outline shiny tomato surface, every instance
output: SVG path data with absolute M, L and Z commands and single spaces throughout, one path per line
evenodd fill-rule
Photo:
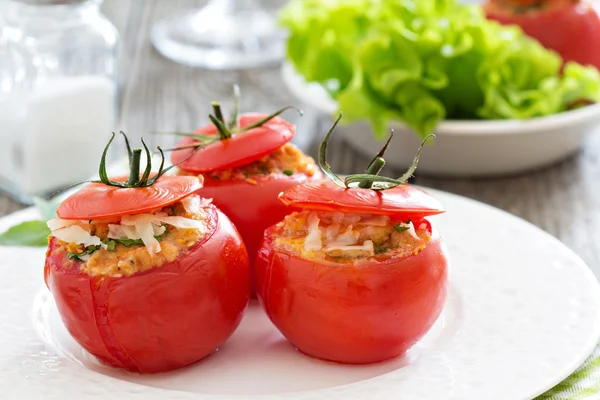
M 151 186 L 139 188 L 123 188 L 97 183 L 90 183 L 68 197 L 57 207 L 58 218 L 74 220 L 85 220 L 107 218 L 132 214 L 138 214 L 166 207 L 180 201 L 202 187 L 203 176 L 162 176 Z M 127 177 L 117 177 L 112 180 L 119 182 L 125 182 Z
M 254 270 L 256 288 L 259 299 L 270 319 L 286 338 L 303 353 L 316 358 L 343 363 L 362 364 L 382 361 L 399 356 L 417 342 L 433 325 L 443 308 L 447 294 L 448 262 L 446 251 L 439 236 L 433 231 L 433 238 L 426 248 L 416 255 L 404 258 L 373 261 L 358 265 L 338 264 L 300 258 L 274 249 L 272 243 L 275 227 L 267 230 L 256 260 Z
M 206 176 L 203 188 L 199 190 L 198 194 L 205 198 L 212 198 L 214 204 L 228 216 L 237 228 L 247 248 L 251 263 L 253 262 L 265 230 L 270 226 L 280 221 L 296 209 L 284 205 L 277 197 L 283 191 L 304 182 L 322 178 L 321 172 L 316 171 L 313 177 L 298 173 L 291 176 L 280 174 L 273 176 L 254 176 L 250 179 L 218 180 Z
M 67 259 L 66 251 L 60 249 L 56 239 L 51 238 L 45 265 L 45 281 L 53 295 L 63 322 L 72 336 L 83 348 L 108 365 L 142 373 L 152 373 L 170 370 L 191 364 L 209 355 L 225 342 L 238 326 L 248 303 L 250 294 L 250 272 L 247 252 L 238 233 L 227 217 L 211 205 L 210 231 L 187 253 L 176 260 L 150 270 L 125 277 L 92 277 L 79 271 L 79 262 Z
M 600 19 L 591 2 L 586 0 L 548 0 L 544 1 L 518 0 L 488 0 L 484 8 L 487 17 L 503 24 L 515 24 L 520 26 L 526 34 L 536 39 L 545 47 L 555 51 L 561 55 L 564 61 L 574 61 L 584 65 L 590 65 L 600 68 L 600 41 Z
M 291 188 L 280 194 L 279 198 L 284 204 L 307 209 L 336 212 L 357 213 L 380 215 L 385 215 L 402 220 L 413 220 L 446 212 L 440 202 L 419 188 L 407 184 L 399 185 L 389 189 L 378 191 L 369 189 L 341 187 L 328 180 L 313 181 Z
M 242 133 L 234 133 L 231 138 L 218 140 L 198 150 L 188 148 L 172 152 L 171 161 L 175 164 L 179 163 L 179 169 L 191 172 L 207 172 L 232 168 L 248 164 L 259 159 L 281 147 L 292 139 L 296 130 L 296 126 L 280 117 L 275 117 L 258 127 L 254 128 Z M 248 113 L 240 116 L 240 128 L 244 128 L 266 117 L 266 114 L 254 113 Z M 194 133 L 200 135 L 213 135 L 217 138 L 217 127 L 211 124 L 198 129 Z M 193 145 L 197 143 L 196 139 L 187 136 L 176 144 L 177 148 Z

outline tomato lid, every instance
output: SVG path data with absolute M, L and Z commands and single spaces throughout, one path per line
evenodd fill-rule
M 411 185 L 399 185 L 389 189 L 378 191 L 370 189 L 341 187 L 328 180 L 317 182 L 309 182 L 292 187 L 279 195 L 280 200 L 287 205 L 305 209 L 336 212 L 383 215 L 405 219 L 418 218 L 443 213 L 444 209 L 440 202 L 422 190 Z
M 440 202 L 422 190 L 406 183 L 416 169 L 421 151 L 427 141 L 432 135 L 428 136 L 421 144 L 411 166 L 403 176 L 397 179 L 384 177 L 379 175 L 385 164 L 384 156 L 393 136 L 392 133 L 380 151 L 369 164 L 364 174 L 349 175 L 343 180 L 333 172 L 326 159 L 328 143 L 331 135 L 341 118 L 341 113 L 320 144 L 318 161 L 320 166 L 329 180 L 317 182 L 308 182 L 291 188 L 281 193 L 279 197 L 284 204 L 306 209 L 353 213 L 359 213 L 394 216 L 400 218 L 415 218 L 444 213 L 444 209 Z
M 57 208 L 57 216 L 63 219 L 80 220 L 88 220 L 142 213 L 162 208 L 178 202 L 201 188 L 203 183 L 203 178 L 194 176 L 169 176 L 164 174 L 173 167 L 164 168 L 164 153 L 158 148 L 162 156 L 162 160 L 158 173 L 151 173 L 151 156 L 148 148 L 142 138 L 142 143 L 146 152 L 146 170 L 140 174 L 141 149 L 131 150 L 127 137 L 123 132 L 129 155 L 130 175 L 113 178 L 109 178 L 106 169 L 106 157 L 108 149 L 115 137 L 114 132 L 103 153 L 100 165 L 100 180 L 93 181 L 65 199 Z
M 212 102 L 213 113 L 208 116 L 212 124 L 201 128 L 192 133 L 173 133 L 184 138 L 172 149 L 171 162 L 179 164 L 180 169 L 190 172 L 198 173 L 222 170 L 242 166 L 256 161 L 280 148 L 292 139 L 296 130 L 295 126 L 279 116 L 282 112 L 295 107 L 285 107 L 269 115 L 261 113 L 250 113 L 239 115 L 239 87 L 234 84 L 234 93 L 233 110 L 230 118 L 226 121 L 218 102 Z M 301 110 L 295 109 L 301 114 Z
M 239 130 L 232 132 L 229 138 L 220 138 L 218 128 L 214 125 L 208 125 L 196 131 L 193 137 L 186 137 L 177 143 L 176 147 L 182 150 L 173 150 L 171 157 L 172 163 L 180 163 L 178 167 L 184 171 L 200 173 L 221 170 L 245 165 L 258 160 L 278 149 L 290 141 L 294 136 L 296 129 L 294 125 L 277 116 L 271 118 L 259 126 L 252 128 L 247 128 L 255 125 L 269 116 L 265 114 L 253 113 L 240 115 L 239 122 Z M 206 143 L 212 136 L 213 140 L 198 149 L 198 143 Z
M 202 187 L 202 180 L 193 176 L 161 176 L 152 186 L 136 188 L 107 187 L 104 183 L 90 183 L 63 201 L 56 210 L 59 218 L 74 220 L 88 220 L 144 213 L 166 207 L 182 200 Z M 128 177 L 116 177 L 115 181 L 124 182 Z

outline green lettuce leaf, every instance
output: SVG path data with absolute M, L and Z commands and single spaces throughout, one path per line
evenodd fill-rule
M 377 137 L 385 137 L 389 120 L 402 121 L 423 137 L 432 132 L 440 121 L 447 119 L 522 119 L 550 115 L 599 100 L 600 76 L 595 68 L 568 63 L 561 69 L 562 61 L 557 54 L 544 48 L 536 41 L 528 37 L 517 26 L 504 26 L 486 19 L 479 6 L 459 4 L 456 0 L 414 0 L 392 1 L 354 0 L 291 0 L 280 13 L 280 24 L 288 29 L 287 56 L 296 69 L 307 81 L 320 83 L 338 103 L 344 114 L 342 122 L 369 121 Z

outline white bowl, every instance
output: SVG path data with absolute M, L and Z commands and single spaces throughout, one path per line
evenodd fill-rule
M 458 177 L 496 176 L 512 174 L 551 165 L 574 154 L 579 150 L 586 135 L 595 129 L 600 121 L 600 103 L 582 108 L 546 117 L 522 120 L 443 121 L 437 126 L 435 143 L 425 149 L 419 163 L 418 171 L 422 174 Z M 333 119 L 338 110 L 338 105 L 320 85 L 306 82 L 294 69 L 292 65 L 286 62 L 282 67 L 282 74 L 284 82 L 293 95 L 303 102 Z M 400 122 L 391 122 L 388 128 L 393 128 L 395 136 L 388 150 L 386 160 L 389 165 L 403 169 L 410 165 L 420 140 L 412 130 Z M 358 151 L 370 156 L 375 155 L 382 145 L 382 140 L 375 139 L 367 122 L 337 125 L 338 135 L 344 135 L 348 143 Z

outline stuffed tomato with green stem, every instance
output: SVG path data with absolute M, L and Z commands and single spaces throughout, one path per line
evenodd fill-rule
M 445 304 L 448 275 L 448 255 L 439 234 L 433 229 L 426 217 L 444 212 L 442 205 L 425 192 L 406 183 L 416 167 L 420 149 L 410 170 L 399 180 L 378 176 L 385 163 L 383 156 L 389 141 L 369 165 L 365 174 L 351 175 L 343 180 L 332 172 L 326 160 L 327 143 L 335 125 L 320 146 L 319 163 L 330 180 L 305 183 L 285 191 L 279 197 L 283 203 L 300 209 L 266 231 L 254 265 L 254 277 L 258 298 L 272 322 L 297 349 L 312 357 L 341 363 L 360 364 L 379 362 L 399 356 L 417 342 L 434 324 Z
M 209 117 L 212 124 L 201 128 L 192 134 L 179 134 L 185 136 L 172 151 L 172 163 L 179 163 L 178 170 L 181 175 L 204 175 L 204 186 L 198 193 L 209 199 L 230 218 L 239 231 L 245 243 L 252 261 L 267 227 L 279 221 L 292 210 L 282 204 L 277 197 L 279 193 L 298 184 L 323 178 L 312 158 L 304 154 L 290 142 L 296 131 L 296 127 L 278 115 L 292 107 L 287 107 L 269 115 L 258 113 L 238 114 L 239 90 L 235 86 L 233 111 L 229 119 L 224 119 L 219 103 L 213 102 L 213 113 Z
M 100 180 L 90 183 L 64 200 L 57 208 L 57 218 L 47 222 L 51 231 L 45 264 L 45 281 L 54 298 L 62 320 L 70 334 L 83 348 L 105 364 L 141 373 L 152 373 L 170 370 L 191 364 L 209 355 L 225 342 L 238 326 L 248 303 L 251 289 L 251 276 L 248 255 L 239 233 L 227 217 L 208 201 L 195 194 L 202 186 L 202 177 L 165 175 L 164 156 L 157 174 L 151 174 L 151 157 L 146 144 L 147 168 L 140 174 L 140 149 L 131 150 L 126 138 L 131 170 L 129 176 L 109 178 L 106 173 L 105 158 L 114 134 L 104 152 L 100 168 Z

